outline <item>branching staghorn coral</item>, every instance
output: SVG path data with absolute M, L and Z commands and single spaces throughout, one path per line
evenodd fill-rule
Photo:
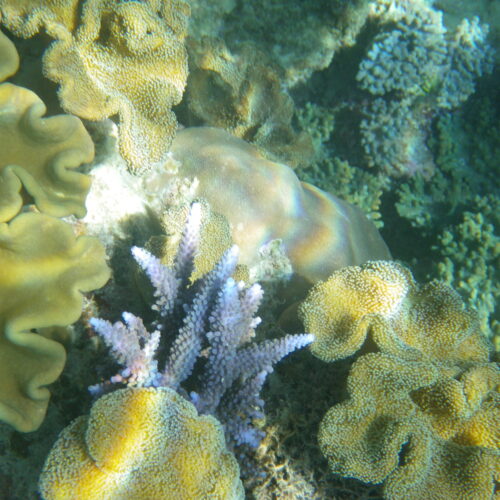
M 186 35 L 189 6 L 182 1 L 150 0 L 142 2 L 117 2 L 110 0 L 88 0 L 83 3 L 80 23 L 73 33 L 68 32 L 51 45 L 44 55 L 44 71 L 49 78 L 60 84 L 59 97 L 64 110 L 90 120 L 100 120 L 118 114 L 120 119 L 119 130 L 119 142 L 120 152 L 132 170 L 138 172 L 147 170 L 154 164 L 164 160 L 177 127 L 176 120 L 171 108 L 181 100 L 187 77 L 187 56 L 183 42 Z
M 190 283 L 199 242 L 199 232 L 201 221 L 201 205 L 193 204 L 173 265 L 169 267 L 162 265 L 158 259 L 143 249 L 133 248 L 133 255 L 149 277 L 155 290 L 156 303 L 153 307 L 161 316 L 153 332 L 147 331 L 141 319 L 129 313 L 122 314 L 124 321 L 113 324 L 101 319 L 94 319 L 90 322 L 110 348 L 114 356 L 125 368 L 121 373 L 112 378 L 110 382 L 142 387 L 169 387 L 175 390 L 182 390 L 181 384 L 191 375 L 199 358 L 205 358 L 198 375 L 200 389 L 189 397 L 200 413 L 216 415 L 223 424 L 228 441 L 234 445 L 257 446 L 263 435 L 261 431 L 253 426 L 254 421 L 263 417 L 262 409 L 263 401 L 258 397 L 266 377 L 273 370 L 272 365 L 294 350 L 309 344 L 313 340 L 311 335 L 290 335 L 281 339 L 265 341 L 259 344 L 249 343 L 260 320 L 255 315 L 263 292 L 257 283 L 246 289 L 242 282 L 236 283 L 231 277 L 237 265 L 238 249 L 234 246 L 227 250 L 213 269 L 204 276 Z M 169 332 L 177 332 L 173 338 L 167 339 Z M 202 354 L 207 347 L 208 353 Z
M 306 326 L 317 338 L 310 350 L 323 360 L 330 361 L 363 352 L 353 364 L 347 383 L 349 399 L 334 406 L 328 411 L 320 427 L 319 442 L 333 472 L 368 482 L 383 483 L 385 495 L 390 499 L 449 498 L 491 498 L 499 471 L 500 425 L 498 418 L 500 375 L 497 365 L 488 362 L 490 347 L 480 330 L 477 315 L 466 308 L 457 293 L 445 284 L 434 282 L 418 287 L 408 269 L 393 262 L 371 262 L 361 267 L 349 267 L 334 273 L 328 281 L 316 285 L 302 306 L 301 312 Z

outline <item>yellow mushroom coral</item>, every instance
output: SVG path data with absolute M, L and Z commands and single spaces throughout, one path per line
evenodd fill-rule
M 227 450 L 221 425 L 216 419 L 210 416 L 199 416 L 194 406 L 170 388 L 128 388 L 119 390 L 102 397 L 94 404 L 88 417 L 80 417 L 64 430 L 47 458 L 40 480 L 40 490 L 44 499 L 126 500 L 161 499 L 191 500 L 196 499 L 235 500 L 244 498 L 243 487 L 239 477 L 239 467 L 233 454 Z
M 498 387 L 500 383 L 500 373 L 494 363 L 475 365 L 470 368 L 455 369 L 451 372 L 428 362 L 407 361 L 389 354 L 371 353 L 360 357 L 352 366 L 347 385 L 349 399 L 332 407 L 325 416 L 320 426 L 319 442 L 333 472 L 375 483 L 384 482 L 384 494 L 387 499 L 446 500 L 450 498 L 488 500 L 492 498 L 500 469 L 499 437 L 500 429 Z M 467 393 L 471 388 L 471 381 L 475 388 L 473 400 L 468 400 Z
M 49 397 L 49 391 L 45 386 L 55 381 L 62 370 L 65 360 L 65 350 L 60 344 L 33 331 L 44 327 L 69 325 L 78 319 L 82 306 L 82 293 L 103 286 L 110 274 L 104 259 L 104 250 L 97 240 L 87 237 L 75 238 L 71 226 L 57 219 L 42 214 L 26 213 L 18 216 L 8 224 L 0 224 L 0 419 L 25 432 L 35 430 L 43 420 Z
M 94 154 L 94 145 L 80 120 L 74 116 L 64 115 L 43 118 L 46 108 L 42 101 L 32 91 L 9 83 L 1 83 L 0 88 L 0 135 L 2 139 L 2 146 L 0 150 L 0 221 L 7 221 L 18 213 L 23 203 L 21 192 L 21 186 L 32 196 L 36 205 L 42 212 L 59 217 L 73 214 L 80 217 L 85 215 L 85 198 L 90 186 L 90 177 L 74 170 L 83 163 L 92 161 Z M 4 34 L 0 33 L 0 46 L 5 48 L 0 59 L 0 65 L 4 77 L 16 72 L 18 63 L 17 54 L 12 44 Z
M 487 361 L 490 347 L 480 331 L 476 314 L 466 309 L 464 303 L 455 291 L 443 283 L 433 282 L 419 287 L 408 270 L 398 263 L 386 261 L 374 261 L 361 266 L 348 267 L 335 272 L 326 282 L 317 283 L 299 309 L 306 331 L 316 334 L 316 340 L 311 347 L 313 354 L 325 361 L 332 361 L 350 356 L 360 349 L 369 334 L 380 350 L 408 359 L 429 359 L 441 363 L 453 364 L 461 360 L 476 361 Z
M 44 54 L 44 71 L 49 78 L 60 84 L 59 95 L 62 106 L 66 111 L 90 120 L 100 120 L 118 114 L 120 118 L 119 131 L 119 145 L 121 154 L 134 171 L 143 171 L 164 159 L 176 130 L 177 123 L 171 108 L 181 100 L 188 73 L 186 53 L 183 42 L 186 35 L 189 6 L 180 0 L 148 0 L 141 2 L 117 2 L 113 0 L 88 0 L 83 4 L 80 24 L 73 34 L 53 43 Z

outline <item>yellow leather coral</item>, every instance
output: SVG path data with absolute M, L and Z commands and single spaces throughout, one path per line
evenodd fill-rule
M 389 499 L 446 500 L 450 498 L 488 500 L 493 497 L 500 470 L 499 437 L 500 373 L 493 363 L 479 363 L 452 369 L 437 366 L 429 362 L 407 361 L 392 355 L 380 353 L 371 353 L 360 357 L 353 365 L 347 383 L 349 399 L 331 408 L 322 421 L 319 433 L 320 446 L 333 472 L 373 483 L 384 482 L 384 496 Z
M 14 45 L 0 30 L 0 82 L 4 80 L 15 73 L 18 69 L 19 65 L 19 57 Z M 1 21 L 1 14 L 0 19 Z
M 0 17 L 5 25 L 18 36 L 28 38 L 36 34 L 42 26 L 52 35 L 59 33 L 61 29 L 71 30 L 75 27 L 77 16 L 78 0 L 0 0 Z
M 211 416 L 199 416 L 194 406 L 170 388 L 128 388 L 119 390 L 102 397 L 93 405 L 89 417 L 79 417 L 63 431 L 47 459 L 40 480 L 40 490 L 45 500 L 96 499 L 122 500 L 161 499 L 192 500 L 196 499 L 235 500 L 244 498 L 242 483 L 239 478 L 239 468 L 234 456 L 227 450 L 221 424 Z
M 171 108 L 181 100 L 188 73 L 186 53 L 183 42 L 186 35 L 189 6 L 181 0 L 146 0 L 142 2 L 117 2 L 113 0 L 88 0 L 83 4 L 80 24 L 74 33 L 54 42 L 44 54 L 44 71 L 49 78 L 60 84 L 59 95 L 62 106 L 66 111 L 90 120 L 100 120 L 118 114 L 120 119 L 119 130 L 119 151 L 133 170 L 141 171 L 164 159 L 176 130 L 177 123 Z
M 302 183 L 287 165 L 272 162 L 264 158 L 257 148 L 219 129 L 207 127 L 180 130 L 171 146 L 172 161 L 179 162 L 179 172 L 183 176 L 197 179 L 199 183 L 196 195 L 207 199 L 213 212 L 223 215 L 230 223 L 232 239 L 241 249 L 240 262 L 245 265 L 251 265 L 258 254 L 259 248 L 275 239 L 281 239 L 286 255 L 290 260 L 295 272 L 313 282 L 326 277 L 334 270 L 346 265 L 363 263 L 371 258 L 390 258 L 389 251 L 374 225 L 355 207 L 306 183 Z
M 96 239 L 85 237 L 75 238 L 71 226 L 57 219 L 42 214 L 26 213 L 18 216 L 9 223 L 0 223 L 0 418 L 22 432 L 35 430 L 43 420 L 49 397 L 49 391 L 45 386 L 55 381 L 62 370 L 65 360 L 65 351 L 62 345 L 33 331 L 44 327 L 69 325 L 78 319 L 82 306 L 82 293 L 103 286 L 110 274 L 104 259 L 104 250 Z
M 305 132 L 296 134 L 292 126 L 292 120 L 294 113 L 294 102 L 282 86 L 279 70 L 266 54 L 259 51 L 254 45 L 246 44 L 238 46 L 238 53 L 231 53 L 222 40 L 205 37 L 200 40 L 191 38 L 188 44 L 191 68 L 186 91 L 189 108 L 204 124 L 222 128 L 264 149 L 267 154 L 292 166 L 309 161 L 314 152 L 311 137 Z
M 316 340 L 311 347 L 313 354 L 325 361 L 332 361 L 350 356 L 360 349 L 369 334 L 380 350 L 408 359 L 427 359 L 442 363 L 453 364 L 461 360 L 484 361 L 488 359 L 489 346 L 480 331 L 476 313 L 466 310 L 463 302 L 456 292 L 444 283 L 432 282 L 421 287 L 415 282 L 409 270 L 394 262 L 384 261 L 374 261 L 361 266 L 348 267 L 335 272 L 326 282 L 317 283 L 299 309 L 306 331 L 316 334 Z
M 59 217 L 73 214 L 80 217 L 85 215 L 85 198 L 90 186 L 90 177 L 74 170 L 83 163 L 92 161 L 94 154 L 94 146 L 81 121 L 76 117 L 65 115 L 42 118 L 46 110 L 45 105 L 34 93 L 24 88 L 8 83 L 1 83 L 0 88 L 0 135 L 2 139 L 2 146 L 0 150 L 0 221 L 7 221 L 18 213 L 23 203 L 21 192 L 21 186 L 32 196 L 37 207 L 45 213 Z M 0 56 L 0 67 L 5 78 L 17 70 L 18 61 L 15 49 L 6 36 L 0 33 L 0 47 L 4 48 Z

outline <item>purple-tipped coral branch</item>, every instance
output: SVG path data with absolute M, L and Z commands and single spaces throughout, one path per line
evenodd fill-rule
M 141 319 L 129 313 L 122 314 L 125 323 L 117 322 L 112 324 L 104 320 L 93 318 L 90 323 L 102 337 L 119 363 L 126 367 L 121 373 L 112 378 L 110 382 L 138 386 L 165 386 L 178 390 L 180 386 L 191 374 L 200 358 L 199 390 L 190 394 L 191 401 L 200 413 L 216 415 L 225 427 L 230 444 L 257 446 L 264 434 L 252 425 L 254 420 L 263 416 L 263 402 L 259 395 L 267 375 L 272 372 L 274 364 L 291 352 L 313 342 L 313 334 L 289 335 L 283 338 L 255 344 L 249 343 L 261 318 L 255 316 L 263 295 L 262 289 L 258 284 L 248 287 L 232 278 L 238 259 L 238 248 L 234 246 L 226 251 L 214 268 L 203 277 L 189 284 L 199 246 L 201 219 L 201 206 L 195 203 L 191 209 L 172 268 L 165 266 L 146 250 L 134 247 L 132 254 L 151 280 L 154 288 L 155 303 L 152 307 L 162 318 L 152 333 L 148 332 Z M 171 343 L 163 366 L 159 367 L 158 354 L 165 342 Z M 167 340 L 168 329 L 174 331 L 173 339 Z

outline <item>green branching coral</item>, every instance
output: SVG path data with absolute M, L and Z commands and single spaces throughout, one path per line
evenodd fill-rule
M 59 217 L 73 214 L 80 217 L 85 215 L 85 198 L 90 186 L 90 178 L 74 170 L 83 163 L 92 161 L 94 154 L 94 146 L 81 121 L 76 117 L 65 115 L 43 118 L 46 108 L 42 101 L 32 92 L 24 88 L 4 82 L 0 87 L 0 133 L 4 146 L 0 151 L 0 221 L 7 221 L 16 215 L 24 203 L 20 192 L 22 187 L 31 195 L 36 205 L 42 212 Z M 0 45 L 6 49 L 1 55 L 0 66 L 5 77 L 15 72 L 18 64 L 17 54 L 13 46 L 6 36 L 0 33 Z
M 500 326 L 498 315 L 495 317 L 495 307 L 500 297 L 500 289 L 498 283 L 498 271 L 500 267 L 500 239 L 496 231 L 500 224 L 500 204 L 499 199 L 491 195 L 484 197 L 477 197 L 471 207 L 471 211 L 464 211 L 461 222 L 446 229 L 438 238 L 438 244 L 434 247 L 439 253 L 441 258 L 437 265 L 437 273 L 439 278 L 453 287 L 462 294 L 467 303 L 478 311 L 480 320 L 481 329 L 485 335 L 490 335 L 490 330 L 496 344 L 500 338 Z
M 96 239 L 85 237 L 74 238 L 72 227 L 54 218 L 40 214 L 28 213 L 20 215 L 9 223 L 0 224 L 0 385 L 0 419 L 14 426 L 19 431 L 30 431 L 36 429 L 44 418 L 49 396 L 46 386 L 56 380 L 62 370 L 65 359 L 65 351 L 61 344 L 37 333 L 35 329 L 56 326 L 66 326 L 77 320 L 82 308 L 82 293 L 103 286 L 110 274 L 105 262 L 103 249 Z
M 387 176 L 373 173 L 361 168 L 351 165 L 346 161 L 332 154 L 326 146 L 334 129 L 334 120 L 335 110 L 326 109 L 316 105 L 308 103 L 303 109 L 298 111 L 297 116 L 300 126 L 312 137 L 316 154 L 306 167 L 295 169 L 296 173 L 301 180 L 315 185 L 326 191 L 336 195 L 361 209 L 365 215 L 371 219 L 378 228 L 383 227 L 383 222 L 381 217 L 380 208 L 382 196 L 390 187 L 390 180 Z

